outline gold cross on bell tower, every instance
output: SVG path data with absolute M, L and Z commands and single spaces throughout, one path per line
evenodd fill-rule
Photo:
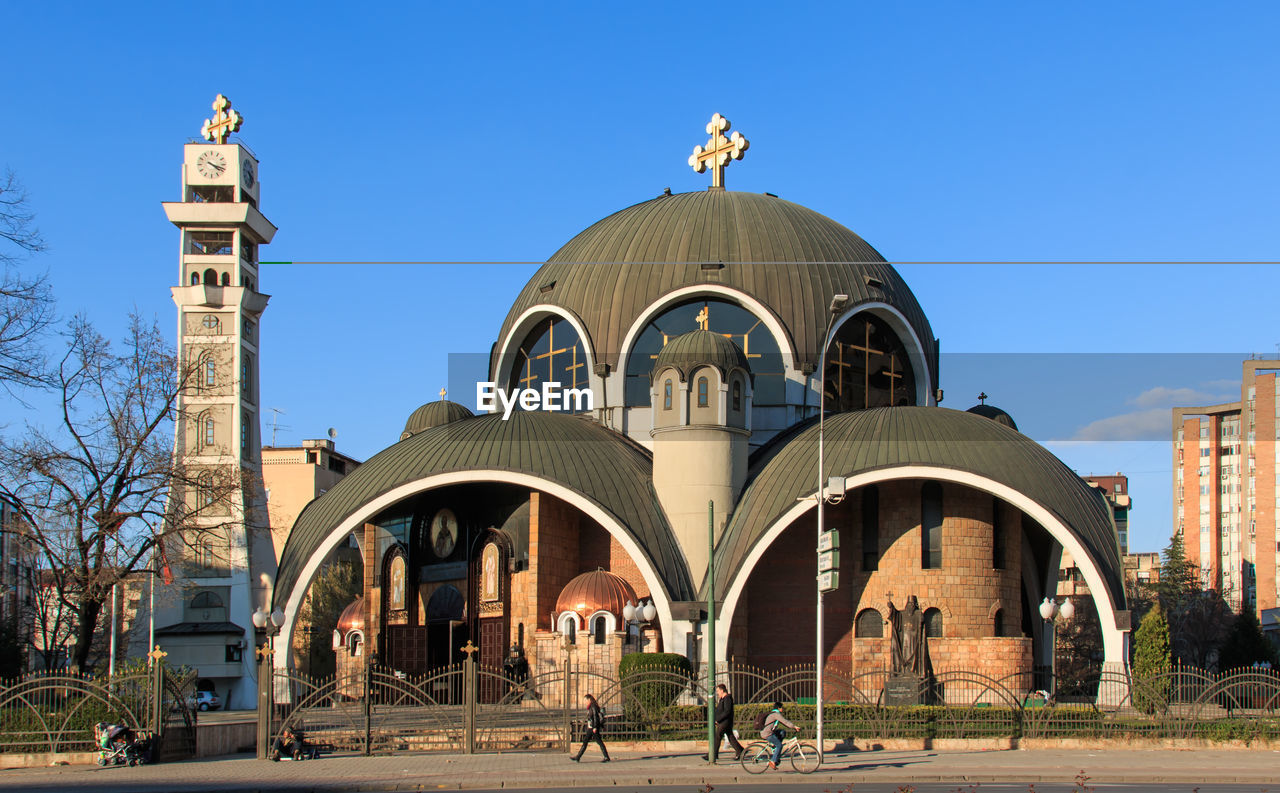
M 212 119 L 206 119 L 201 129 L 202 136 L 207 140 L 220 144 L 225 143 L 231 132 L 238 132 L 243 121 L 242 115 L 232 108 L 232 102 L 220 93 L 212 104 L 212 108 L 215 112 Z
M 744 153 L 749 147 L 749 142 L 740 132 L 734 131 L 730 137 L 726 138 L 723 133 L 731 128 L 731 122 L 716 112 L 706 127 L 707 133 L 711 135 L 705 147 L 696 145 L 688 161 L 697 173 L 703 173 L 710 164 L 713 177 L 711 188 L 724 188 L 724 170 L 732 159 L 741 160 Z

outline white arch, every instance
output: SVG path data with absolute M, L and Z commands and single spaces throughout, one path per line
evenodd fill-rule
M 516 350 L 512 345 L 518 345 L 540 319 L 549 314 L 565 320 L 576 330 L 583 345 L 590 385 L 593 390 L 597 389 L 596 376 L 594 370 L 595 357 L 591 338 L 580 318 L 564 307 L 548 304 L 538 304 L 527 309 L 519 315 L 499 347 L 495 370 L 490 372 L 490 379 L 505 386 L 502 379 L 512 364 Z
M 432 475 L 400 485 L 364 504 L 361 509 L 335 526 L 308 559 L 283 605 L 285 620 L 279 633 L 284 646 L 291 646 L 297 617 L 307 590 L 324 560 L 340 542 L 384 509 L 413 495 L 438 488 L 458 484 L 478 482 L 500 482 L 526 487 L 547 493 L 573 505 L 596 521 L 618 541 L 635 562 L 649 589 L 651 598 L 659 612 L 659 622 L 664 632 L 664 646 L 675 646 L 676 634 L 671 614 L 671 602 L 660 579 L 635 541 L 615 518 L 584 496 L 564 486 L 530 474 L 499 470 L 467 470 Z M 287 668 L 291 653 L 279 653 L 273 658 L 277 668 Z
M 624 382 L 632 348 L 640 334 L 652 319 L 675 304 L 696 297 L 711 296 L 725 298 L 740 305 L 750 311 L 763 322 L 777 344 L 787 371 L 795 371 L 795 349 L 782 322 L 770 308 L 759 300 L 744 292 L 727 286 L 716 284 L 698 284 L 680 288 L 663 295 L 646 307 L 628 329 L 620 346 L 618 368 Z M 619 405 L 625 394 L 621 393 L 617 395 Z
M 930 479 L 963 485 L 986 492 L 1016 506 L 1039 523 L 1066 549 L 1071 552 L 1080 567 L 1096 603 L 1103 636 L 1105 663 L 1127 664 L 1126 630 L 1122 630 L 1116 623 L 1116 605 L 1096 562 L 1069 528 L 1050 512 L 1022 493 L 1002 483 L 974 473 L 927 465 L 910 465 L 862 473 L 847 479 L 845 492 L 876 483 L 909 479 Z M 718 652 L 726 659 L 728 633 L 737 605 L 752 571 L 774 541 L 802 515 L 815 506 L 813 493 L 794 505 L 770 527 L 752 549 L 725 594 L 723 607 L 716 627 Z
M 861 313 L 871 313 L 884 320 L 904 343 L 916 378 L 916 404 L 924 406 L 937 405 L 927 357 L 921 341 L 908 320 L 898 309 L 886 303 L 878 301 L 871 301 L 858 304 L 847 309 L 832 326 L 832 330 L 825 341 L 824 348 L 829 347 L 839 328 L 849 320 Z

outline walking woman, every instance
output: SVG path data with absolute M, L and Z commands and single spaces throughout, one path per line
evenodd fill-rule
M 587 703 L 587 716 L 582 745 L 577 754 L 570 758 L 575 762 L 579 762 L 590 742 L 594 740 L 600 748 L 604 756 L 602 762 L 610 762 L 609 754 L 602 739 L 602 735 L 605 724 L 603 712 L 593 695 L 589 693 L 583 698 Z

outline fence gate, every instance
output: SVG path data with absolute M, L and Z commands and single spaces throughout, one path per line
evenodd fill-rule
M 558 672 L 526 680 L 515 680 L 494 669 L 481 668 L 472 657 L 464 662 L 439 669 L 424 676 L 412 676 L 372 665 L 353 674 L 320 679 L 269 667 L 269 658 L 260 670 L 260 696 L 267 710 L 260 712 L 259 757 L 266 757 L 286 729 L 303 733 L 307 742 L 336 752 L 361 754 L 390 753 L 405 751 L 467 753 L 512 750 L 563 750 L 567 720 L 562 709 L 548 706 L 544 692 L 549 688 L 559 693 L 561 676 Z
M 48 753 L 93 752 L 97 750 L 93 732 L 98 722 L 121 724 L 135 731 L 150 731 L 157 737 L 152 760 L 179 760 L 194 757 L 196 752 L 196 729 L 187 699 L 195 678 L 179 678 L 158 660 L 152 667 L 103 679 L 68 672 L 32 673 L 0 688 L 0 751 L 11 753 Z

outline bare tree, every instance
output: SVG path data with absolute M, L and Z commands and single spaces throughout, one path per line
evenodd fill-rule
M 45 381 L 45 363 L 37 341 L 54 319 L 52 294 L 45 274 L 26 275 L 16 267 L 19 261 L 29 255 L 46 250 L 45 242 L 34 224 L 34 213 L 30 210 L 27 193 L 11 171 L 6 171 L 0 182 L 0 243 L 0 312 L 0 385 L 12 395 L 11 386 L 42 385 Z
M 0 495 L 12 501 L 39 558 L 49 587 L 70 614 L 75 637 L 71 665 L 87 669 L 99 617 L 110 600 L 112 587 L 131 573 L 148 568 L 152 555 L 192 544 L 194 534 L 225 532 L 235 513 L 229 506 L 240 485 L 237 466 L 186 467 L 173 452 L 173 429 L 183 419 L 178 410 L 178 395 L 193 378 L 194 367 L 179 363 L 156 325 L 146 326 L 134 315 L 120 351 L 82 319 L 73 320 L 69 329 L 67 351 L 52 375 L 61 410 L 56 431 L 29 425 L 25 436 L 16 441 L 0 440 Z

